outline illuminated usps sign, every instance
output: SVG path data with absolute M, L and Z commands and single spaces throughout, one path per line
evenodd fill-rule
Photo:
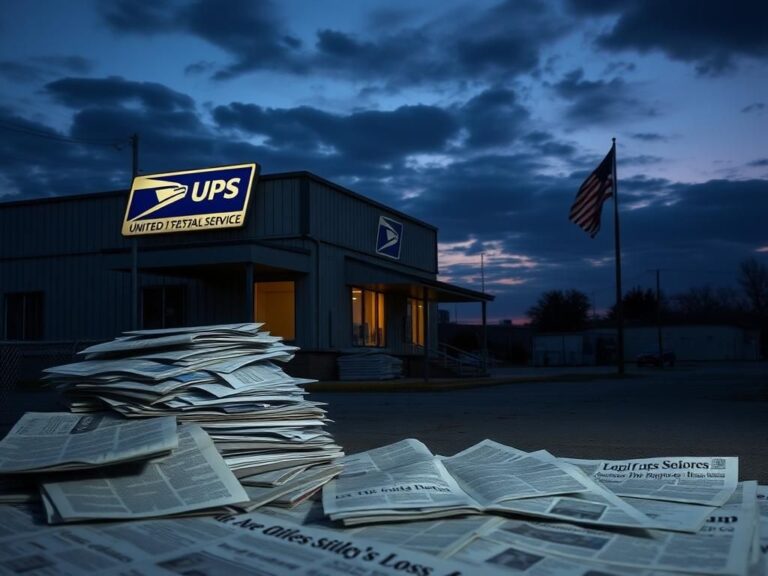
M 376 253 L 395 259 L 399 259 L 402 240 L 403 226 L 400 222 L 384 216 L 380 216 L 379 220 L 376 247 Z
M 259 168 L 257 164 L 251 163 L 178 172 L 164 173 L 138 176 L 134 178 L 122 228 L 122 235 L 129 236 L 242 227 L 245 220 L 251 188 L 258 175 Z

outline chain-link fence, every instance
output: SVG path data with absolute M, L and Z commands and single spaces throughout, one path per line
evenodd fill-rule
M 93 342 L 22 342 L 0 341 L 0 426 L 6 428 L 20 417 L 26 410 L 46 410 L 55 404 L 55 393 L 43 387 L 41 381 L 44 369 L 53 366 L 77 361 L 76 353 Z

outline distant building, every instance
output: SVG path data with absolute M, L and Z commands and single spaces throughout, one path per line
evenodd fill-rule
M 757 360 L 759 356 L 759 334 L 758 330 L 729 325 L 671 325 L 662 327 L 662 339 L 664 351 L 673 351 L 678 361 L 702 361 Z M 616 341 L 616 329 L 600 328 L 575 333 L 535 334 L 532 339 L 531 363 L 538 366 L 548 366 L 608 364 L 615 361 Z M 624 360 L 630 362 L 643 353 L 656 353 L 658 349 L 658 332 L 655 326 L 626 327 L 624 331 Z

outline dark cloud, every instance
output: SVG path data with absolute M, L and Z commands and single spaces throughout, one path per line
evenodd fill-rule
M 189 3 L 168 0 L 147 3 L 142 0 L 119 0 L 100 5 L 103 16 L 110 27 L 118 32 L 146 34 L 167 34 L 175 32 L 183 32 L 197 36 L 220 48 L 232 56 L 234 62 L 224 65 L 218 64 L 214 77 L 220 79 L 227 79 L 249 71 L 279 69 L 297 73 L 306 72 L 306 67 L 296 55 L 301 46 L 301 41 L 287 30 L 280 19 L 272 1 L 228 0 L 225 10 L 217 0 L 197 0 Z
M 166 32 L 176 29 L 179 23 L 176 17 L 180 6 L 172 0 L 155 0 L 148 2 L 141 0 L 117 0 L 97 4 L 107 24 L 113 29 L 122 32 L 129 32 L 145 34 Z
M 768 158 L 762 158 L 750 162 L 746 165 L 753 167 L 768 167 Z
M 262 69 L 285 69 L 294 72 L 303 72 L 307 69 L 295 58 L 295 53 L 301 46 L 301 41 L 287 31 L 278 17 L 273 4 L 266 0 L 255 2 L 248 0 L 229 0 L 225 10 L 217 0 L 197 0 L 184 8 L 180 15 L 181 19 L 188 31 L 223 49 L 234 56 L 235 62 L 217 72 L 215 77 L 221 79 L 231 78 L 244 72 Z
M 337 157 L 369 163 L 380 164 L 404 158 L 412 154 L 444 151 L 449 140 L 457 134 L 458 126 L 452 115 L 440 108 L 422 105 L 401 107 L 391 111 L 366 111 L 343 115 L 332 114 L 308 107 L 289 109 L 270 109 L 248 104 L 233 103 L 228 106 L 220 106 L 214 109 L 213 117 L 220 126 L 227 128 L 236 128 L 247 133 L 266 137 L 268 146 L 281 149 L 298 147 L 319 152 L 325 150 Z
M 768 19 L 768 3 L 758 0 L 739 0 L 725 5 L 719 0 L 678 0 L 674 2 L 663 0 L 628 0 L 624 1 L 570 0 L 569 5 L 576 13 L 584 15 L 617 15 L 618 19 L 610 30 L 598 38 L 598 45 L 608 51 L 628 49 L 646 52 L 657 50 L 674 59 L 693 63 L 701 74 L 719 74 L 733 67 L 739 57 L 765 58 L 768 54 L 768 35 L 765 30 Z
M 629 135 L 633 139 L 645 142 L 665 142 L 669 140 L 669 138 L 663 135 L 658 133 L 648 132 L 639 132 Z
M 604 73 L 605 75 L 628 74 L 634 72 L 637 68 L 636 64 L 632 62 L 621 61 L 619 62 L 612 62 L 608 64 L 605 68 Z
M 214 72 L 216 68 L 216 63 L 209 61 L 199 61 L 194 63 L 187 65 L 184 69 L 185 74 L 189 75 L 193 75 L 210 74 Z
M 168 111 L 177 109 L 188 110 L 194 108 L 194 100 L 187 95 L 172 90 L 161 84 L 150 82 L 139 82 L 129 81 L 119 77 L 107 78 L 66 78 L 47 84 L 45 88 L 47 92 L 59 102 L 73 108 L 79 108 L 89 106 L 111 106 L 122 105 L 134 102 L 138 102 L 147 108 L 162 111 Z
M 466 145 L 472 148 L 505 145 L 510 143 L 518 137 L 522 127 L 529 120 L 529 114 L 526 108 L 521 105 L 513 91 L 505 88 L 494 88 L 485 91 L 468 101 L 461 109 L 460 114 L 465 128 L 469 134 Z
M 465 7 L 450 18 L 426 19 L 416 10 L 378 12 L 372 16 L 374 25 L 367 30 L 349 31 L 334 29 L 317 30 L 314 38 L 304 41 L 295 35 L 283 21 L 276 4 L 267 1 L 231 0 L 224 11 L 216 0 L 197 0 L 190 4 L 166 1 L 150 5 L 138 0 L 121 0 L 104 5 L 102 13 L 108 25 L 119 32 L 153 34 L 181 32 L 197 36 L 224 50 L 232 59 L 231 63 L 218 63 L 214 78 L 225 79 L 259 70 L 275 70 L 295 74 L 321 74 L 378 84 L 391 89 L 434 82 L 474 81 L 483 78 L 493 81 L 506 81 L 518 74 L 535 71 L 542 48 L 568 31 L 570 25 L 553 5 L 542 0 L 507 0 L 487 9 Z
M 574 124 L 590 124 L 611 122 L 620 119 L 625 121 L 632 118 L 657 116 L 658 112 L 652 107 L 644 103 L 633 95 L 633 89 L 622 78 L 614 78 L 610 80 L 586 80 L 582 69 L 576 69 L 567 74 L 552 87 L 559 96 L 568 101 L 568 105 L 565 112 L 565 117 Z
M 0 61 L 0 76 L 12 82 L 23 83 L 39 82 L 46 78 L 64 73 L 85 73 L 92 69 L 93 63 L 88 59 L 77 56 L 50 56 L 33 58 L 25 62 L 11 61 Z
M 551 133 L 543 131 L 533 131 L 523 136 L 523 142 L 544 155 L 556 157 L 562 159 L 570 159 L 576 154 L 577 150 L 573 144 L 556 139 Z
M 742 108 L 741 111 L 743 113 L 763 113 L 766 109 L 766 104 L 763 102 L 756 102 Z

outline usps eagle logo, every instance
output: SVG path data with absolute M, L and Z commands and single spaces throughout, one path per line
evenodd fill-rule
M 158 174 L 135 176 L 133 183 L 123 223 L 122 232 L 125 236 L 243 227 L 248 206 L 249 195 L 255 178 L 258 174 L 258 164 L 252 163 Z
M 399 259 L 402 240 L 403 227 L 402 223 L 384 216 L 380 216 L 379 221 L 376 248 L 376 253 L 382 255 L 395 259 Z

